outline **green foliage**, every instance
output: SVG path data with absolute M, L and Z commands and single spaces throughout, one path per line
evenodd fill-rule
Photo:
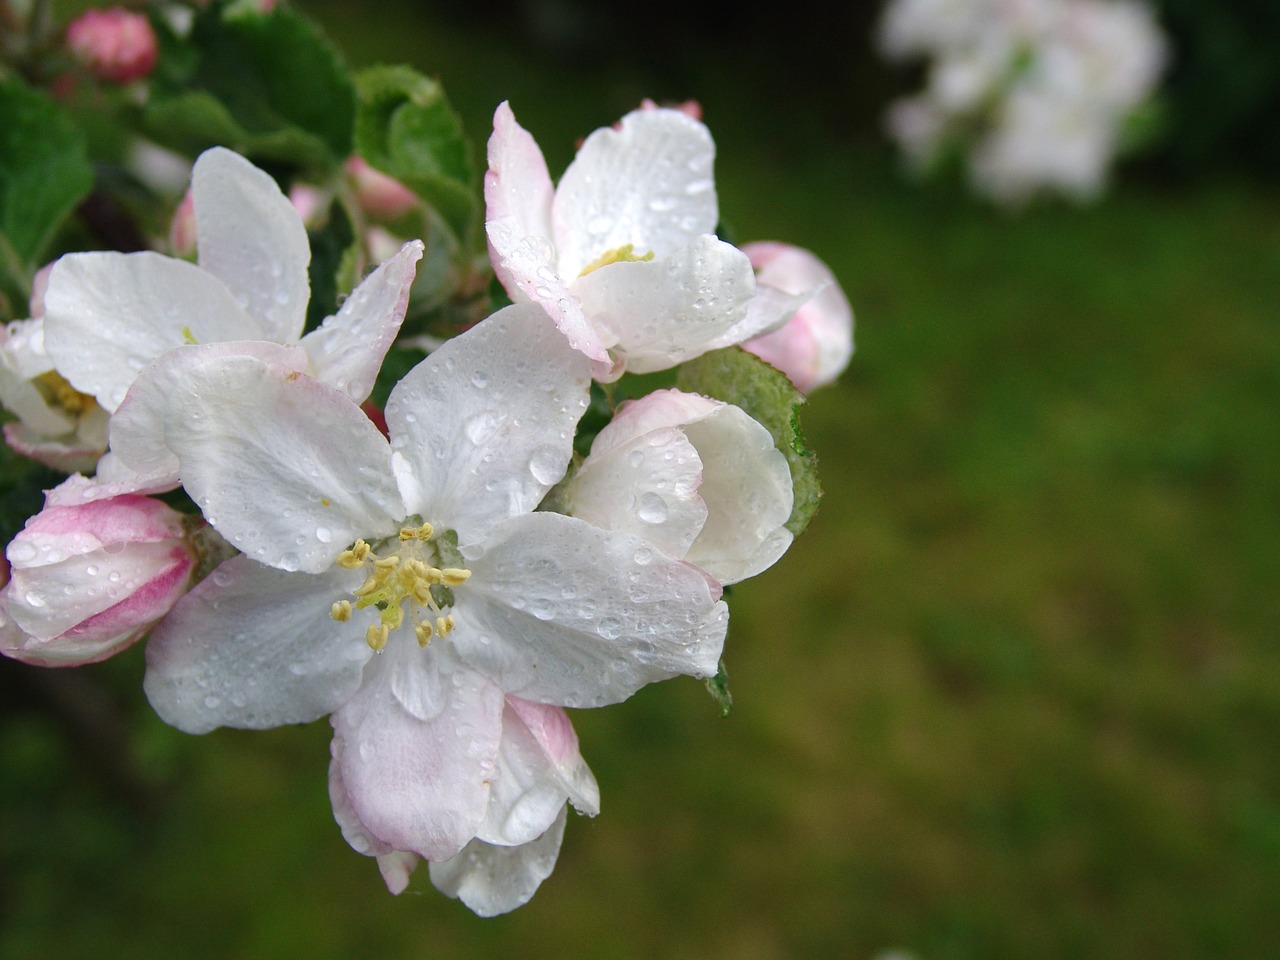
M 0 80 L 0 296 L 10 300 L 8 313 L 23 312 L 31 275 L 64 220 L 93 187 L 93 173 L 85 154 L 82 137 L 61 109 L 52 100 L 15 79 Z
M 197 14 L 188 39 L 161 29 L 162 56 L 152 84 L 152 96 L 144 114 L 146 125 L 155 139 L 192 154 L 215 144 L 225 145 L 255 159 L 276 161 L 320 172 L 335 169 L 350 152 L 355 112 L 354 85 L 335 48 L 310 20 L 283 5 L 267 13 L 234 5 L 213 5 Z
M 727 670 L 723 660 L 721 660 L 716 675 L 706 681 L 707 689 L 720 708 L 722 718 L 729 716 L 733 705 L 733 698 L 729 688 Z
M 773 436 L 776 444 L 787 458 L 792 475 L 794 502 L 792 513 L 785 527 L 796 537 L 803 531 L 816 511 L 821 494 L 814 454 L 805 444 L 799 418 L 799 407 L 805 400 L 784 375 L 754 355 L 737 346 L 706 354 L 683 365 L 677 378 L 677 386 L 682 390 L 698 393 L 737 405 L 765 426 Z
M 376 66 L 360 72 L 356 79 L 358 95 L 355 134 L 356 151 L 372 166 L 402 182 L 431 204 L 465 247 L 473 237 L 478 217 L 475 168 L 460 119 L 447 101 L 441 84 L 406 66 Z

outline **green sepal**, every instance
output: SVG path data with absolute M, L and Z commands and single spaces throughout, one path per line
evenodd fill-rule
M 677 376 L 676 386 L 683 391 L 697 393 L 736 405 L 762 424 L 770 431 L 779 450 L 786 456 L 792 476 L 794 502 L 792 512 L 785 526 L 796 537 L 802 532 L 816 511 L 821 495 L 814 454 L 805 443 L 799 417 L 799 409 L 806 399 L 784 375 L 756 356 L 739 347 L 731 347 L 705 354 L 682 365 Z
M 93 187 L 94 178 L 82 137 L 62 108 L 51 99 L 14 78 L 0 80 L 0 293 L 10 300 L 12 311 L 25 312 L 31 277 L 61 225 Z
M 475 232 L 479 209 L 475 190 L 476 174 L 469 141 L 440 84 L 409 67 L 384 65 L 365 69 L 356 76 L 357 108 L 355 127 L 355 150 L 368 164 L 401 182 L 432 205 L 465 248 Z
M 196 15 L 189 37 L 161 36 L 162 55 L 152 83 L 152 96 L 143 120 L 154 138 L 192 155 L 219 143 L 256 159 L 277 161 L 321 174 L 333 172 L 351 151 L 356 89 L 337 51 L 312 21 L 284 5 L 265 13 L 242 4 L 214 5 Z
M 727 669 L 722 658 L 718 665 L 718 671 L 714 677 L 709 678 L 705 681 L 707 689 L 720 708 L 720 714 L 722 718 L 729 716 L 733 705 L 733 698 L 728 685 Z

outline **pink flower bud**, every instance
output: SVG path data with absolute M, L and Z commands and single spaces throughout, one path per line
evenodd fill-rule
M 367 212 L 377 217 L 388 219 L 394 219 L 404 214 L 418 202 L 417 196 L 400 182 L 374 168 L 358 155 L 353 155 L 346 160 L 345 169 L 354 184 L 358 203 Z
M 183 516 L 156 499 L 132 494 L 75 505 L 48 505 L 30 520 L 5 551 L 12 571 L 10 581 L 0 594 L 0 653 L 28 663 L 49 666 L 70 666 L 103 660 L 130 645 L 162 618 L 189 588 L 196 557 L 183 525 Z
M 154 67 L 157 57 L 157 43 L 155 35 L 146 17 L 118 6 L 107 10 L 88 10 L 67 27 L 66 44 L 96 77 L 114 83 L 126 83 L 148 75 Z
M 173 255 L 184 258 L 194 256 L 196 249 L 197 235 L 194 203 L 192 193 L 188 190 L 176 208 L 169 232 L 170 245 Z
M 848 364 L 853 352 L 853 314 L 849 302 L 829 268 L 811 252 L 784 243 L 758 242 L 742 246 L 757 272 L 757 282 L 795 295 L 813 291 L 813 296 L 798 309 L 789 321 L 777 330 L 747 342 L 742 345 L 787 375 L 798 390 L 805 393 L 834 381 Z

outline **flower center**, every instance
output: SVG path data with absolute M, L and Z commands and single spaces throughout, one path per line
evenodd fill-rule
M 391 538 L 379 545 L 381 553 L 361 538 L 336 558 L 337 565 L 347 569 L 368 568 L 369 572 L 364 582 L 352 592 L 356 603 L 343 599 L 333 604 L 330 615 L 335 621 L 347 622 L 355 609 L 378 608 L 380 618 L 366 631 L 366 640 L 371 649 L 378 652 L 385 647 L 391 631 L 398 629 L 406 620 L 406 605 L 418 645 L 425 647 L 433 637 L 446 637 L 456 624 L 453 615 L 444 611 L 453 605 L 452 590 L 470 578 L 471 572 L 465 568 L 437 566 L 440 553 L 432 525 L 425 522 L 418 526 L 407 526 L 401 529 L 397 538 Z
M 74 418 L 78 418 L 96 406 L 96 400 L 91 396 L 78 392 L 68 381 L 55 371 L 49 371 L 34 378 L 33 383 L 47 403 Z
M 651 251 L 642 255 L 634 253 L 634 244 L 627 244 L 607 251 L 586 265 L 580 273 L 579 278 L 604 266 L 619 262 L 636 262 L 649 261 L 654 258 L 654 252 Z

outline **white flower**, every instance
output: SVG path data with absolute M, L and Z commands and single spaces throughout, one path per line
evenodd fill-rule
M 676 390 L 662 390 L 620 405 L 612 421 L 596 436 L 590 453 L 568 484 L 563 496 L 569 512 L 598 526 L 643 537 L 668 555 L 694 563 L 722 583 L 734 583 L 760 573 L 777 561 L 793 539 L 784 525 L 790 516 L 794 497 L 788 464 L 767 429 L 734 405 Z
M 505 102 L 498 107 L 488 148 L 489 170 L 485 177 L 486 226 L 495 272 L 513 299 L 541 304 L 575 348 L 591 359 L 596 379 L 614 380 L 625 371 L 640 373 L 667 369 L 712 349 L 741 342 L 783 322 L 799 301 L 753 300 L 755 281 L 746 254 L 714 237 L 719 212 L 713 177 L 714 144 L 705 126 L 679 109 L 651 108 L 632 111 L 614 128 L 602 128 L 589 135 L 557 186 L 553 185 L 540 149 Z
M 683 673 L 709 677 L 716 671 L 728 617 L 717 590 L 695 566 L 662 557 L 637 537 L 600 530 L 581 520 L 534 509 L 567 469 L 575 426 L 588 401 L 589 366 L 530 304 L 508 307 L 435 351 L 396 386 L 386 407 L 389 443 L 347 397 L 319 381 L 251 356 L 218 357 L 187 371 L 184 389 L 167 398 L 163 415 L 165 440 L 179 459 L 183 483 L 210 523 L 245 554 L 224 563 L 176 606 L 149 643 L 145 691 L 164 720 L 194 733 L 220 726 L 267 727 L 332 714 L 338 775 L 361 827 L 389 849 L 447 861 L 480 834 L 502 789 L 496 788 L 506 695 L 557 706 L 594 706 L 622 700 L 646 683 Z
M 422 244 L 415 240 L 368 278 L 318 330 L 302 335 L 309 296 L 309 241 L 299 215 L 271 177 L 232 151 L 216 147 L 200 155 L 192 174 L 192 187 L 199 265 L 151 252 L 132 253 L 96 252 L 65 255 L 54 265 L 46 294 L 45 345 L 57 371 L 79 391 L 92 396 L 109 412 L 115 412 L 145 365 L 174 347 L 235 341 L 265 341 L 301 345 L 309 359 L 309 372 L 359 401 L 368 395 L 384 356 L 402 322 L 416 262 L 422 256 Z

